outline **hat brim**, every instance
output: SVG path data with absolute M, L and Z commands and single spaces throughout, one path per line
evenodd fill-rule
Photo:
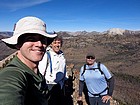
M 19 37 L 20 36 L 27 33 L 35 34 L 39 34 L 46 37 L 51 39 L 52 37 L 52 39 L 56 37 L 58 35 L 56 34 L 49 34 L 43 31 L 35 30 L 31 30 L 33 31 L 25 31 L 22 33 L 17 33 L 13 35 L 13 36 L 9 38 L 3 39 L 1 40 L 8 44 L 15 45 L 16 45 Z
M 31 34 L 39 34 L 43 36 L 47 37 L 48 41 L 47 39 L 48 43 L 46 44 L 50 45 L 54 39 L 57 35 L 58 34 L 49 34 L 43 31 L 36 30 L 32 30 L 32 32 L 30 31 L 26 31 L 25 33 L 25 31 L 22 33 L 15 34 L 11 37 L 9 38 L 1 39 L 7 46 L 13 49 L 17 49 L 16 46 L 18 42 L 18 38 L 24 34 L 28 33 Z

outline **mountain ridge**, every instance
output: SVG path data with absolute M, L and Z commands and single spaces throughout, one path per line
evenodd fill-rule
M 69 35 L 75 36 L 80 35 L 133 35 L 140 34 L 140 30 L 135 31 L 133 30 L 129 30 L 118 28 L 111 28 L 106 31 L 101 32 L 95 31 L 87 32 L 89 31 L 77 31 L 73 32 L 67 31 L 60 31 L 57 33 L 64 33 L 64 32 Z M 13 32 L 7 31 L 3 32 L 0 32 L 0 35 L 7 36 L 12 36 Z

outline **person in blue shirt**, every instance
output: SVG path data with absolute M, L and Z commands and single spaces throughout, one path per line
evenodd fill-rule
M 87 52 L 86 59 L 86 65 L 81 67 L 79 81 L 79 94 L 78 101 L 82 101 L 82 93 L 85 85 L 83 84 L 86 84 L 88 95 L 88 99 L 90 100 L 88 100 L 90 105 L 110 105 L 110 100 L 112 97 L 114 86 L 114 78 L 113 74 L 109 71 L 105 65 L 101 64 L 100 65 L 100 69 L 99 71 L 98 62 L 97 64 L 96 59 L 94 53 L 90 52 L 88 54 Z M 85 72 L 84 70 L 85 68 Z

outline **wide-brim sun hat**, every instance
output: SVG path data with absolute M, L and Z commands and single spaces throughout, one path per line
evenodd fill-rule
M 6 44 L 11 45 L 16 45 L 18 42 L 19 35 L 20 37 L 21 35 L 29 33 L 34 34 L 38 34 L 44 36 L 48 38 L 52 38 L 51 39 L 56 37 L 57 35 L 56 33 L 52 34 L 48 34 L 46 30 L 46 24 L 40 19 L 36 17 L 29 16 L 25 17 L 19 20 L 15 25 L 13 35 L 12 37 L 3 39 L 1 40 L 4 41 Z

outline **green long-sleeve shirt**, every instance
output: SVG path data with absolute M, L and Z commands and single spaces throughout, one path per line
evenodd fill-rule
M 43 94 L 42 88 L 43 78 L 41 74 L 40 73 L 36 74 L 28 67 L 17 58 L 19 57 L 15 57 L 3 70 L 0 70 L 0 105 L 47 105 L 47 102 L 44 95 Z

